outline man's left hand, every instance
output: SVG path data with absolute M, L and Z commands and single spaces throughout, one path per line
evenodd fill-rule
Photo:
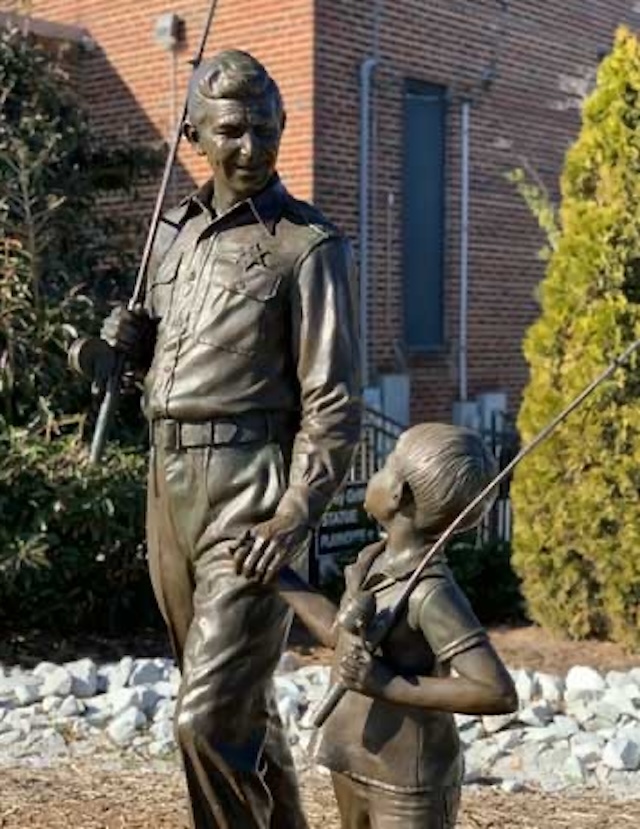
M 256 525 L 230 547 L 230 552 L 234 559 L 237 573 L 242 574 L 249 579 L 265 583 L 271 580 L 279 570 L 290 562 L 307 539 L 309 531 L 308 525 L 302 525 L 294 517 L 285 515 L 276 515 L 272 518 Z

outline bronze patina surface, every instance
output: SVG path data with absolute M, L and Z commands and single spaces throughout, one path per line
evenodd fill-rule
M 360 429 L 358 350 L 352 299 L 353 263 L 347 240 L 317 209 L 292 197 L 277 176 L 276 162 L 285 116 L 278 88 L 261 64 L 245 52 L 227 51 L 200 65 L 191 82 L 186 136 L 211 165 L 212 181 L 163 217 L 150 264 L 144 308 L 138 314 L 117 308 L 103 326 L 103 338 L 123 352 L 145 378 L 144 407 L 150 423 L 151 451 L 148 492 L 148 537 L 151 578 L 183 674 L 175 721 L 189 789 L 193 826 L 197 829 L 283 829 L 304 826 L 291 759 L 275 707 L 272 679 L 290 624 L 290 612 L 271 580 L 301 550 L 347 470 Z
M 410 578 L 440 534 L 485 487 L 494 474 L 494 464 L 479 435 L 458 427 L 441 424 L 421 424 L 404 432 L 383 468 L 368 481 L 365 506 L 386 531 L 386 539 L 363 550 L 356 562 L 345 570 L 346 588 L 339 613 L 330 602 L 287 571 L 280 576 L 280 590 L 304 622 L 323 643 L 336 649 L 332 675 L 349 689 L 329 717 L 316 745 L 316 759 L 331 771 L 343 829 L 450 829 L 455 825 L 462 779 L 462 755 L 453 713 L 501 713 L 514 710 L 518 705 L 512 681 L 441 554 L 430 561 L 392 631 L 374 655 L 365 642 L 386 619 Z M 469 515 L 465 530 L 479 522 L 491 501 L 491 496 Z M 348 628 L 362 630 L 365 638 L 340 628 L 346 622 Z

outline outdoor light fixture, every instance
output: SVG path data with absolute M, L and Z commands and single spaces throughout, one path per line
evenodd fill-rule
M 154 30 L 154 39 L 160 46 L 169 51 L 174 51 L 184 41 L 185 31 L 185 27 L 184 20 L 174 13 L 166 13 L 157 18 Z

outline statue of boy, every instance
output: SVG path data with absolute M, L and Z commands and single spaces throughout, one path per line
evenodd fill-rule
M 290 624 L 292 614 L 271 580 L 302 548 L 348 469 L 360 427 L 358 351 L 351 294 L 353 269 L 349 243 L 315 208 L 290 196 L 275 172 L 285 115 L 278 87 L 258 60 L 241 51 L 225 51 L 198 67 L 190 85 L 186 136 L 212 167 L 212 180 L 164 217 L 152 258 L 144 307 L 138 314 L 117 308 L 103 325 L 102 338 L 124 353 L 145 378 L 144 408 L 150 423 L 151 449 L 147 520 L 151 580 L 183 675 L 175 721 L 188 784 L 193 827 L 200 829 L 284 829 L 304 826 L 290 755 L 275 708 L 272 679 Z
M 442 557 L 437 556 L 426 569 L 402 615 L 378 654 L 371 655 L 360 639 L 343 633 L 336 622 L 336 607 L 289 572 L 282 575 L 281 590 L 300 618 L 324 644 L 336 648 L 333 675 L 349 689 L 327 721 L 316 747 L 316 760 L 331 770 L 343 829 L 374 826 L 378 829 L 450 829 L 455 825 L 462 779 L 462 755 L 453 713 L 494 714 L 515 711 L 518 700 L 512 680 Z M 369 480 L 364 506 L 386 531 L 387 539 L 363 550 L 354 564 L 345 571 L 347 589 L 341 605 L 343 610 L 359 591 L 367 591 L 375 600 L 374 626 L 395 604 L 406 582 L 440 534 L 494 477 L 495 462 L 476 432 L 444 424 L 420 424 L 403 433 L 383 469 Z M 476 526 L 494 499 L 490 498 L 470 514 L 461 531 Z

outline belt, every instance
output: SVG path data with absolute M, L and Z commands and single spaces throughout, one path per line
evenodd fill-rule
M 253 443 L 265 443 L 281 440 L 285 433 L 285 425 L 290 418 L 283 413 L 249 412 L 236 415 L 220 417 L 204 422 L 187 422 L 168 419 L 156 420 L 150 423 L 150 444 L 170 451 L 204 447 L 232 446 Z

